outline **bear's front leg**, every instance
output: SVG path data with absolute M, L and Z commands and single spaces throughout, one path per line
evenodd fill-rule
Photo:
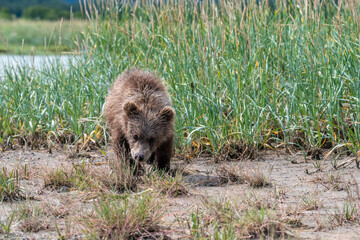
M 124 135 L 123 134 L 115 133 L 113 135 L 113 139 L 114 151 L 116 155 L 116 157 L 118 161 L 124 161 L 129 159 L 130 149 L 130 147 Z
M 164 170 L 168 172 L 170 169 L 170 161 L 174 151 L 174 140 L 172 135 L 169 139 L 162 143 L 156 151 L 156 159 L 157 165 L 160 170 Z

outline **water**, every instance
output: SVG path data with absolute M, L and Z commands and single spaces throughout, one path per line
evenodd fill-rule
M 57 56 L 53 55 L 47 56 L 33 56 L 27 55 L 23 56 L 15 55 L 0 55 L 0 80 L 4 77 L 6 73 L 6 69 L 13 71 L 17 71 L 18 68 L 25 66 L 30 69 L 35 69 L 40 70 L 45 67 L 54 64 L 54 63 L 66 66 L 76 61 L 76 57 L 67 55 L 63 56 Z

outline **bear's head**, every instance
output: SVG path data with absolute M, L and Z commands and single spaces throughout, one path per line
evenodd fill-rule
M 169 107 L 165 107 L 156 113 L 151 112 L 145 113 L 133 102 L 127 102 L 122 106 L 125 114 L 125 136 L 129 144 L 132 158 L 139 161 L 147 161 L 159 146 L 170 137 L 173 137 L 173 127 L 175 116 L 174 108 Z

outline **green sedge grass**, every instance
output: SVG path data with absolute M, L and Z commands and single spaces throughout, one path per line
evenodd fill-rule
M 0 91 L 0 135 L 4 143 L 9 136 L 32 136 L 36 133 L 45 136 L 73 135 L 72 142 L 91 139 L 102 144 L 107 142 L 106 127 L 101 115 L 105 97 L 111 84 L 118 74 L 131 67 L 139 67 L 155 72 L 163 78 L 169 90 L 176 113 L 177 150 L 195 154 L 207 151 L 216 154 L 221 153 L 225 146 L 233 144 L 252 150 L 268 147 L 272 149 L 286 145 L 294 145 L 301 149 L 322 148 L 327 142 L 333 147 L 344 145 L 355 154 L 359 146 L 359 131 L 358 127 L 359 103 L 359 20 L 355 9 L 359 9 L 359 4 L 350 2 L 339 6 L 329 2 L 311 3 L 300 1 L 294 2 L 278 1 L 276 8 L 265 2 L 260 4 L 237 1 L 202 2 L 197 4 L 185 1 L 154 4 L 146 2 L 120 5 L 115 1 L 108 1 L 106 6 L 90 1 L 92 7 L 84 11 L 89 21 L 88 31 L 82 35 L 83 42 L 78 45 L 83 51 L 77 63 L 66 66 L 55 64 L 40 70 L 21 68 L 14 74 L 8 74 L 3 81 L 3 87 Z

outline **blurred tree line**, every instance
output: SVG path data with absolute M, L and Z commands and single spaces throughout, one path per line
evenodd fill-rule
M 21 18 L 41 20 L 58 20 L 62 18 L 66 19 L 70 19 L 70 10 L 71 8 L 74 18 L 83 18 L 80 9 L 79 2 L 76 0 L 0 0 L 0 19 L 10 19 Z

